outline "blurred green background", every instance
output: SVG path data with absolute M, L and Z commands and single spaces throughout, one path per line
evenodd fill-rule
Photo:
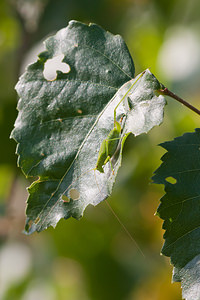
M 123 163 L 112 196 L 109 201 L 114 210 L 131 233 L 144 254 L 144 258 L 111 213 L 104 202 L 95 207 L 88 207 L 81 221 L 74 220 L 60 221 L 55 230 L 51 228 L 44 232 L 27 236 L 22 234 L 25 218 L 25 203 L 27 196 L 26 186 L 30 185 L 16 165 L 15 142 L 8 138 L 16 116 L 17 97 L 14 87 L 20 74 L 24 71 L 25 66 L 36 59 L 35 53 L 39 51 L 42 41 L 49 35 L 66 26 L 69 20 L 73 19 L 87 23 L 94 22 L 113 33 L 123 35 L 135 63 L 137 74 L 149 67 L 157 78 L 175 92 L 199 108 L 200 88 L 200 2 L 195 0 L 59 0 L 0 0 L 0 135 L 1 139 L 0 154 L 0 299 L 5 300 L 113 300 L 181 300 L 180 284 L 171 284 L 171 267 L 168 258 L 159 255 L 163 242 L 162 220 L 154 215 L 160 198 L 163 194 L 163 187 L 150 184 L 153 171 L 159 166 L 164 151 L 158 144 L 182 134 L 186 131 L 192 131 L 199 126 L 198 116 L 169 98 L 165 113 L 164 124 L 154 129 L 147 135 L 136 137 L 130 136 L 125 146 Z

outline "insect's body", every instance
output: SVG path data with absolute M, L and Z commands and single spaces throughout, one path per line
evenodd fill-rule
M 121 133 L 121 126 L 119 122 L 115 121 L 114 124 L 114 128 L 111 130 L 106 139 L 104 139 L 100 147 L 99 153 L 95 169 L 93 170 L 98 170 L 99 172 L 104 173 L 103 166 L 109 161 L 110 161 L 111 167 L 113 172 L 112 164 L 111 163 L 111 159 L 115 152 L 118 146 Z
M 116 113 L 117 109 L 122 102 L 123 102 L 126 97 L 128 102 L 129 110 L 133 109 L 132 104 L 128 96 L 128 94 L 140 78 L 144 75 L 145 71 L 138 76 L 138 77 L 128 90 L 123 96 L 117 105 L 114 110 L 114 128 L 111 130 L 106 139 L 104 139 L 100 147 L 99 154 L 97 160 L 96 166 L 93 170 L 98 170 L 99 172 L 104 173 L 103 167 L 109 160 L 110 162 L 111 168 L 114 175 L 114 171 L 112 166 L 111 159 L 115 152 L 119 144 L 119 141 L 121 137 L 121 133 L 122 129 L 120 123 L 116 121 Z

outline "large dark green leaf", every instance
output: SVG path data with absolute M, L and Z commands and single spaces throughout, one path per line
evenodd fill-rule
M 199 279 L 200 269 L 199 259 L 200 251 L 200 130 L 196 129 L 195 133 L 187 133 L 180 137 L 176 138 L 172 141 L 161 144 L 168 152 L 162 158 L 163 163 L 157 170 L 153 178 L 154 182 L 164 184 L 166 193 L 161 200 L 157 213 L 164 221 L 163 227 L 166 231 L 164 235 L 165 241 L 162 251 L 164 255 L 169 256 L 174 267 L 174 281 L 182 281 L 183 295 L 187 300 L 200 300 L 200 283 Z
M 38 180 L 29 187 L 30 195 L 28 201 L 26 231 L 30 233 L 36 230 L 40 231 L 51 225 L 55 226 L 60 219 L 72 216 L 78 219 L 82 216 L 85 207 L 89 204 L 96 205 L 110 194 L 120 164 L 123 144 L 130 131 L 136 135 L 149 131 L 152 127 L 161 123 L 163 119 L 163 109 L 165 102 L 163 96 L 156 96 L 154 92 L 160 88 L 160 84 L 148 69 L 134 79 L 134 66 L 127 48 L 121 37 L 112 35 L 94 24 L 89 26 L 73 21 L 68 26 L 46 41 L 46 51 L 39 55 L 39 59 L 36 63 L 28 67 L 27 71 L 20 79 L 17 85 L 17 91 L 20 97 L 18 108 L 19 112 L 12 135 L 17 142 L 18 163 L 26 176 L 39 176 Z M 114 110 L 118 104 L 116 118 L 122 125 L 121 141 L 117 150 L 112 159 L 113 171 L 108 162 L 105 166 L 104 173 L 92 170 L 96 165 L 98 153 L 102 142 L 113 128 L 114 116 Z M 65 55 L 63 61 L 70 66 L 70 72 L 66 74 L 59 72 L 55 81 L 49 81 L 45 79 L 43 73 L 44 65 L 46 61 L 61 54 Z

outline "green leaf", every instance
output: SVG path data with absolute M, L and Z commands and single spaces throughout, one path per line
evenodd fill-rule
M 46 41 L 46 51 L 40 54 L 37 62 L 29 66 L 26 72 L 20 79 L 16 88 L 20 98 L 18 105 L 19 114 L 15 124 L 15 128 L 11 135 L 17 142 L 18 163 L 27 177 L 32 176 L 40 177 L 29 188 L 29 194 L 27 212 L 26 233 L 43 230 L 49 226 L 55 226 L 60 219 L 72 217 L 79 219 L 83 214 L 84 209 L 90 204 L 96 205 L 110 195 L 117 172 L 121 164 L 122 149 L 126 138 L 131 131 L 136 135 L 146 132 L 162 122 L 165 102 L 163 96 L 156 96 L 154 91 L 160 89 L 160 84 L 148 69 L 134 79 L 134 66 L 126 45 L 120 36 L 115 36 L 105 31 L 95 24 L 88 26 L 78 22 L 72 21 L 68 26 Z M 94 170 L 101 144 L 113 128 L 114 116 L 114 111 L 116 107 L 116 120 L 122 124 L 122 133 L 118 148 L 112 159 L 113 171 L 108 161 L 104 168 L 104 174 Z M 45 61 L 64 54 L 63 62 L 69 65 L 71 71 L 66 74 L 58 71 L 56 80 L 50 81 L 45 79 L 43 73 Z
M 166 193 L 161 199 L 161 203 L 156 213 L 164 220 L 163 227 L 166 231 L 164 235 L 165 241 L 162 251 L 164 255 L 169 256 L 174 267 L 174 281 L 182 281 L 183 295 L 187 300 L 195 300 L 200 299 L 200 285 L 199 278 L 200 270 L 199 266 L 200 244 L 200 129 L 196 129 L 195 133 L 187 133 L 180 137 L 176 138 L 172 141 L 160 145 L 168 151 L 162 158 L 163 163 L 156 171 L 153 179 L 155 183 L 164 184 Z M 170 184 L 170 179 L 175 178 L 174 182 Z

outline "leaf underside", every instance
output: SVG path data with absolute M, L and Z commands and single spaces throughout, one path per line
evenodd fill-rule
M 196 129 L 195 133 L 187 133 L 180 137 L 176 138 L 172 141 L 161 144 L 167 151 L 162 158 L 163 163 L 156 171 L 153 179 L 155 183 L 164 184 L 166 193 L 161 199 L 161 203 L 156 213 L 164 220 L 163 227 L 166 230 L 164 235 L 165 241 L 162 251 L 164 255 L 169 256 L 174 267 L 174 281 L 182 281 L 183 297 L 188 300 L 200 300 L 200 210 L 200 129 Z M 170 183 L 170 178 L 176 180 Z
M 121 164 L 122 150 L 126 138 L 130 132 L 136 135 L 147 132 L 156 125 L 160 125 L 163 119 L 164 98 L 155 94 L 156 90 L 160 89 L 160 84 L 148 69 L 134 79 L 134 66 L 126 45 L 119 35 L 114 36 L 93 23 L 88 26 L 72 20 L 68 26 L 45 41 L 46 51 L 40 54 L 37 62 L 29 66 L 26 72 L 20 79 L 16 87 L 20 99 L 18 105 L 19 112 L 11 137 L 15 139 L 17 143 L 18 164 L 28 178 L 35 175 L 38 179 L 28 188 L 29 194 L 27 210 L 26 233 L 43 230 L 50 226 L 55 226 L 60 219 L 72 217 L 79 219 L 88 204 L 96 205 L 110 195 L 117 172 Z M 114 110 L 119 102 L 116 112 L 116 120 L 121 123 L 122 133 L 118 148 L 112 159 L 113 171 L 108 161 L 104 168 L 104 174 L 94 170 L 100 147 L 102 142 L 113 128 L 114 116 Z M 70 73 L 57 72 L 57 79 L 53 81 L 46 80 L 43 75 L 44 65 L 46 61 L 61 54 L 65 55 L 63 61 L 70 66 Z

